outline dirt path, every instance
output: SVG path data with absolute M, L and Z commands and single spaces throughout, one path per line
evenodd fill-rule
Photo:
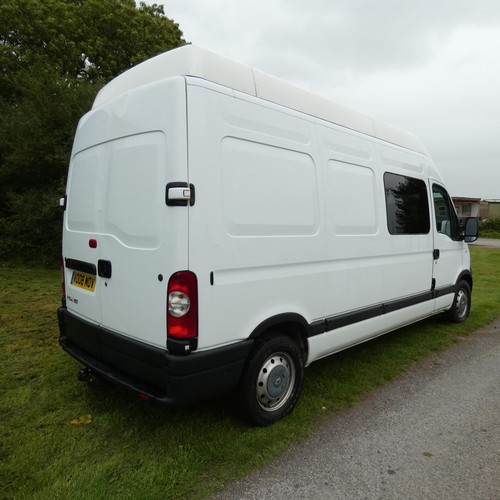
M 252 474 L 243 480 L 230 484 L 224 492 L 213 497 L 219 499 L 395 499 L 438 499 L 461 498 L 488 499 L 500 498 L 500 317 L 494 323 L 463 339 L 448 351 L 428 358 L 411 369 L 403 378 L 376 391 L 361 404 L 351 409 L 332 415 L 331 420 L 307 441 L 296 445 L 269 466 Z

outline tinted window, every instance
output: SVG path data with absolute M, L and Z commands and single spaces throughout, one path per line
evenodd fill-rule
M 429 233 L 430 227 L 429 208 L 427 190 L 425 182 L 421 180 L 406 176 L 389 173 L 385 173 L 384 178 L 388 228 L 390 233 L 395 235 L 402 234 L 425 234 Z

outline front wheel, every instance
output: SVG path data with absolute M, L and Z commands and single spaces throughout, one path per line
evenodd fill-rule
M 240 387 L 242 404 L 247 416 L 256 424 L 262 426 L 267 426 L 281 419 L 291 411 L 297 402 L 302 386 L 304 365 L 301 351 L 297 344 L 288 336 L 280 334 L 273 335 L 267 334 L 255 341 L 255 345 L 247 362 L 242 378 Z
M 451 308 L 448 312 L 448 317 L 452 322 L 456 323 L 460 323 L 464 321 L 469 316 L 471 307 L 471 290 L 469 285 L 466 281 L 462 280 L 459 284 L 457 291 L 455 293 L 454 300 Z

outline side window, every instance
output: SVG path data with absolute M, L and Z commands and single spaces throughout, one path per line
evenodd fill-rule
M 433 187 L 433 197 L 437 232 L 445 234 L 455 241 L 459 236 L 459 226 L 457 217 L 450 198 L 445 189 L 438 185 L 434 184 Z
M 426 183 L 419 179 L 386 172 L 384 175 L 384 180 L 388 228 L 389 232 L 394 235 L 411 234 L 427 234 L 430 230 L 429 204 Z

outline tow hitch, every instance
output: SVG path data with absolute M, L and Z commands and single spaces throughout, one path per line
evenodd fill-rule
M 77 379 L 80 381 L 85 382 L 92 382 L 94 378 L 94 374 L 90 368 L 86 366 L 82 366 L 77 375 Z

